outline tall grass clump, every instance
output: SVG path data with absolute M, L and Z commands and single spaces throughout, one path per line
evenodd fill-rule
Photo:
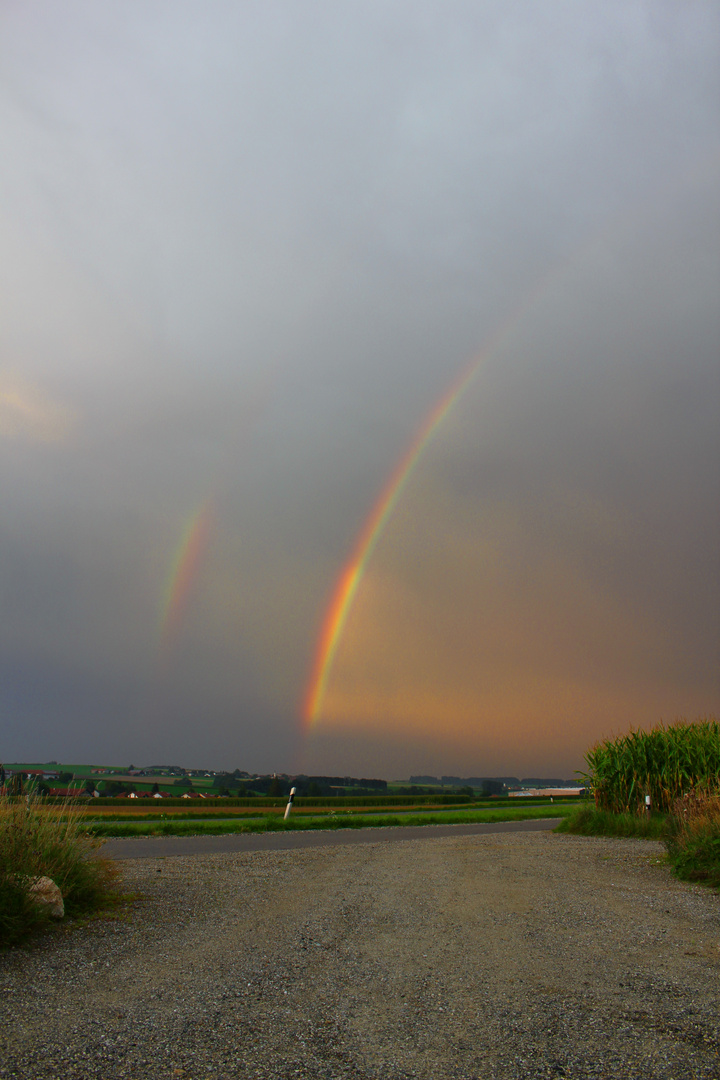
M 70 803 L 59 806 L 48 806 L 32 796 L 18 797 L 2 795 L 0 799 L 0 946 L 10 945 L 49 920 L 47 906 L 33 900 L 31 886 L 38 877 L 50 877 L 62 892 L 66 914 L 75 915 L 96 909 L 106 901 L 113 876 L 111 865 L 96 856 L 96 842 L 85 834 L 79 810 Z
M 650 796 L 653 812 L 670 812 L 677 800 L 694 790 L 711 793 L 720 791 L 720 724 L 714 719 L 704 719 L 689 723 L 682 720 L 667 726 L 661 724 L 650 731 L 633 730 L 629 734 L 606 740 L 594 746 L 586 755 L 587 772 L 582 774 L 583 782 L 594 798 L 596 809 L 618 814 L 637 814 L 644 809 L 646 796 Z

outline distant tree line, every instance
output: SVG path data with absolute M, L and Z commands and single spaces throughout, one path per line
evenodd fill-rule
M 212 787 L 221 795 L 235 795 L 242 797 L 257 795 L 264 795 L 272 797 L 286 797 L 294 785 L 297 795 L 312 797 L 352 794 L 357 795 L 383 794 L 387 792 L 387 781 L 375 779 L 333 776 L 314 776 L 300 775 L 293 778 L 285 774 L 250 777 L 246 774 L 239 778 L 237 769 L 235 773 L 224 773 L 216 775 L 213 779 Z M 175 783 L 189 785 L 191 781 L 184 779 Z
M 563 779 L 531 777 L 522 779 L 510 776 L 494 777 L 471 777 L 463 778 L 456 776 L 444 776 L 440 777 L 427 775 L 410 777 L 410 783 L 415 785 L 426 784 L 457 787 L 462 786 L 469 786 L 475 789 L 482 788 L 486 785 L 491 786 L 499 784 L 509 788 L 540 786 L 557 787 L 572 785 L 576 782 Z
M 487 778 L 473 778 L 463 781 L 459 778 L 442 777 L 441 779 L 430 777 L 411 777 L 411 781 L 424 780 L 426 784 L 430 783 L 432 786 L 424 786 L 413 782 L 410 786 L 396 788 L 397 794 L 410 795 L 436 794 L 438 787 L 449 788 L 456 794 L 472 796 L 479 792 L 481 796 L 506 795 L 508 788 L 503 779 Z

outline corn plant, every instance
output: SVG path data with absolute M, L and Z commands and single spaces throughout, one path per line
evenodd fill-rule
M 712 717 L 690 723 L 680 720 L 671 725 L 660 724 L 650 731 L 632 730 L 627 734 L 598 743 L 585 756 L 587 771 L 581 774 L 584 784 L 592 794 L 597 808 L 615 813 L 640 813 L 644 808 L 647 795 L 654 811 L 669 812 L 677 800 L 692 790 L 720 792 L 720 724 Z

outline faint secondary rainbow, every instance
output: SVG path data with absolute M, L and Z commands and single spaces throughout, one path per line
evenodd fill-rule
M 176 550 L 166 581 L 160 621 L 160 652 L 166 655 L 179 630 L 188 605 L 188 601 L 209 545 L 214 518 L 214 500 L 210 498 L 199 506 L 185 526 L 181 540 Z
M 351 556 L 340 575 L 323 622 L 303 711 L 304 723 L 309 729 L 318 721 L 329 677 L 341 637 L 353 602 L 369 561 L 388 521 L 423 452 L 436 431 L 475 376 L 487 354 L 485 350 L 456 379 L 429 413 L 391 475 L 360 532 Z

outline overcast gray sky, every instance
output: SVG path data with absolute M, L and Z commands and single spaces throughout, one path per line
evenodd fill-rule
M 411 773 L 572 774 L 590 742 L 629 726 L 719 712 L 719 565 L 720 7 L 701 2 L 426 2 L 6 1 L 0 10 L 0 757 L 407 776 Z M 369 514 L 435 405 L 475 359 L 476 375 L 425 445 L 365 569 L 335 654 L 318 720 L 310 729 L 301 715 L 328 606 Z

